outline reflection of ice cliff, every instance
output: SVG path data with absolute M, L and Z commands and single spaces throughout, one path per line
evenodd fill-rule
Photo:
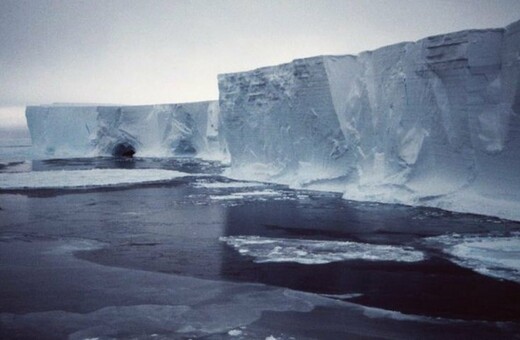
M 343 192 L 346 199 L 401 203 L 440 207 L 449 210 L 480 213 L 520 220 L 520 21 L 503 29 L 463 31 L 385 47 L 355 56 L 323 56 L 296 60 L 287 64 L 219 76 L 219 102 L 131 107 L 28 107 L 27 116 L 34 144 L 41 155 L 56 157 L 66 155 L 109 155 L 135 152 L 139 156 L 195 155 L 202 157 L 222 158 L 228 151 L 232 161 L 228 176 L 285 183 L 293 186 Z

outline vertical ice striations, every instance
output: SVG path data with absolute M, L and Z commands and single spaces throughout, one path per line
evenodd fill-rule
M 33 142 L 34 150 L 37 156 L 46 158 L 61 157 L 109 156 L 149 156 L 153 157 L 178 156 L 192 156 L 221 159 L 225 156 L 225 144 L 218 133 L 219 107 L 217 102 L 199 102 L 195 103 L 136 106 L 35 106 L 27 108 L 26 115 Z
M 72 155 L 78 155 L 83 156 L 91 150 L 89 143 L 90 138 L 97 124 L 97 107 L 93 106 L 29 106 L 26 110 L 26 117 L 32 140 L 33 151 L 36 155 L 44 157 L 47 156 L 59 155 L 65 157 Z
M 263 179 L 290 182 L 294 179 L 305 182 L 344 176 L 349 165 L 346 140 L 341 130 L 337 115 L 334 109 L 323 57 L 296 60 L 291 63 L 273 67 L 269 67 L 249 72 L 219 76 L 220 107 L 222 116 L 223 132 L 231 154 L 232 170 L 235 174 L 240 173 L 247 177 L 251 175 Z
M 247 72 L 219 75 L 220 104 L 223 130 L 232 159 L 231 176 L 246 178 L 261 178 L 302 187 L 340 191 L 349 199 L 390 202 L 441 207 L 451 210 L 488 214 L 520 220 L 520 21 L 503 29 L 465 31 L 431 37 L 415 42 L 397 44 L 355 56 L 327 56 L 296 60 L 290 63 Z

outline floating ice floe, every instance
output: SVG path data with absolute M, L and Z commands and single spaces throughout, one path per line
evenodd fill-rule
M 520 283 L 520 233 L 514 233 L 510 236 L 463 236 L 455 234 L 428 238 L 426 239 L 428 243 L 441 245 L 443 252 L 450 255 L 450 259 L 457 264 L 475 271 L 481 274 L 502 279 L 506 279 Z
M 211 189 L 237 188 L 245 188 L 258 187 L 265 186 L 266 184 L 255 182 L 211 182 L 213 183 L 207 182 L 198 182 L 194 185 L 197 187 Z
M 228 335 L 231 336 L 238 336 L 242 335 L 242 331 L 240 330 L 235 329 L 228 331 Z
M 226 237 L 220 237 L 219 240 L 236 249 L 240 254 L 254 257 L 254 261 L 258 263 L 273 262 L 293 262 L 303 264 L 323 264 L 334 262 L 349 260 L 386 261 L 409 262 L 416 262 L 424 259 L 424 254 L 421 252 L 408 247 L 402 247 L 387 245 L 379 245 L 353 242 L 349 241 L 338 241 L 295 239 L 271 238 L 256 236 L 230 236 Z
M 44 171 L 17 173 L 0 173 L 0 189 L 32 189 L 55 188 L 74 188 L 97 187 L 130 184 L 157 182 L 166 181 L 185 176 L 189 176 L 189 174 L 177 171 L 170 170 L 150 169 L 138 169 L 134 170 L 118 169 L 95 169 L 91 170 L 55 171 Z

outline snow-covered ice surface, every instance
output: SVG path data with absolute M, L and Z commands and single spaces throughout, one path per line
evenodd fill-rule
M 406 42 L 351 56 L 323 56 L 295 60 L 290 63 L 244 72 L 219 75 L 219 83 L 222 129 L 231 157 L 232 168 L 226 173 L 231 178 L 279 182 L 295 187 L 343 192 L 345 199 L 437 207 L 453 211 L 486 214 L 520 221 L 520 57 L 520 22 L 516 22 L 503 29 L 471 30 L 430 37 L 414 42 Z
M 220 241 L 224 242 L 237 250 L 240 254 L 254 257 L 256 263 L 273 262 L 293 262 L 310 265 L 315 264 L 321 264 L 349 260 L 416 262 L 424 259 L 424 253 L 410 248 L 386 245 L 378 245 L 344 241 L 270 238 L 255 236 L 230 236 L 228 237 L 220 237 Z
M 107 267 L 74 258 L 73 253 L 79 251 L 88 251 L 101 248 L 105 244 L 95 241 L 76 239 L 50 239 L 12 234 L 3 236 L 1 254 L 12 259 L 11 264 L 4 263 L 2 269 L 9 273 L 22 271 L 25 264 L 38 262 L 39 268 L 33 272 L 34 277 L 41 279 L 34 285 L 45 286 L 48 294 L 57 293 L 67 297 L 68 282 L 72 282 L 75 290 L 83 292 L 80 299 L 84 305 L 83 309 L 73 313 L 65 307 L 19 314 L 0 313 L 0 336 L 11 333 L 4 332 L 17 330 L 38 338 L 45 334 L 53 334 L 53 338 L 81 339 L 98 337 L 105 338 L 112 335 L 162 333 L 177 337 L 195 338 L 210 334 L 226 333 L 239 326 L 246 325 L 258 319 L 263 311 L 271 310 L 284 311 L 311 311 L 315 303 L 286 293 L 284 289 L 271 288 L 258 285 L 242 285 L 162 274 Z M 222 294 L 228 294 L 228 290 L 236 291 L 231 300 L 222 299 Z M 143 302 L 139 297 L 150 294 L 156 297 Z M 98 298 L 101 291 L 104 298 Z M 60 301 L 55 301 L 55 305 L 60 305 Z
M 332 328 L 344 337 L 365 337 L 384 338 L 390 333 L 401 339 L 410 336 L 454 336 L 462 334 L 484 337 L 506 337 L 519 328 L 514 324 L 503 322 L 497 325 L 486 322 L 452 320 L 405 314 L 327 298 L 312 294 L 256 284 L 223 282 L 152 272 L 104 266 L 79 259 L 72 254 L 79 251 L 91 251 L 105 247 L 104 243 L 85 239 L 37 237 L 33 235 L 14 233 L 2 236 L 1 256 L 10 259 L 0 266 L 3 272 L 12 274 L 5 278 L 12 284 L 16 275 L 24 274 L 27 267 L 39 263 L 32 273 L 33 281 L 24 287 L 38 291 L 44 288 L 48 296 L 37 296 L 41 310 L 13 313 L 6 312 L 0 313 L 0 336 L 18 335 L 27 338 L 66 338 L 70 339 L 115 338 L 213 338 L 238 337 L 248 339 L 294 339 L 296 334 L 305 333 L 309 325 L 308 315 L 316 318 L 310 326 L 326 335 L 330 322 L 341 323 L 340 327 Z M 271 312 L 287 326 L 280 327 L 280 322 L 269 323 L 263 316 Z M 81 293 L 81 298 L 72 305 L 67 304 L 68 299 Z M 26 293 L 19 300 L 30 302 Z
M 172 170 L 150 169 L 143 170 L 135 169 L 131 170 L 119 169 L 93 169 L 89 170 L 53 171 L 41 171 L 10 173 L 0 173 L 0 189 L 32 189 L 55 188 L 85 188 L 109 186 L 143 183 L 148 183 L 168 181 L 173 179 L 191 175 L 189 174 Z
M 462 266 L 473 270 L 481 274 L 498 278 L 510 280 L 520 283 L 520 233 L 514 233 L 509 236 L 464 236 L 455 234 L 453 235 L 445 235 L 426 239 L 427 243 L 440 245 L 442 250 L 449 255 L 454 262 Z

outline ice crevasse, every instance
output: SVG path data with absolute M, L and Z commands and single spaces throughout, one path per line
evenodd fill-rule
M 234 178 L 263 180 L 288 184 L 294 187 L 342 192 L 346 199 L 395 203 L 438 207 L 454 211 L 478 213 L 520 220 L 520 20 L 502 29 L 470 30 L 435 36 L 412 42 L 405 42 L 352 56 L 321 56 L 295 60 L 290 63 L 243 72 L 218 75 L 219 101 L 208 104 L 199 113 L 179 114 L 173 106 L 149 106 L 146 110 L 136 107 L 93 107 L 89 108 L 28 107 L 27 116 L 34 144 L 44 152 L 60 153 L 66 150 L 73 153 L 83 147 L 95 154 L 114 154 L 114 146 L 125 140 L 141 155 L 169 155 L 188 151 L 197 156 L 229 154 L 232 163 L 226 174 Z M 72 130 L 69 138 L 61 131 Z

